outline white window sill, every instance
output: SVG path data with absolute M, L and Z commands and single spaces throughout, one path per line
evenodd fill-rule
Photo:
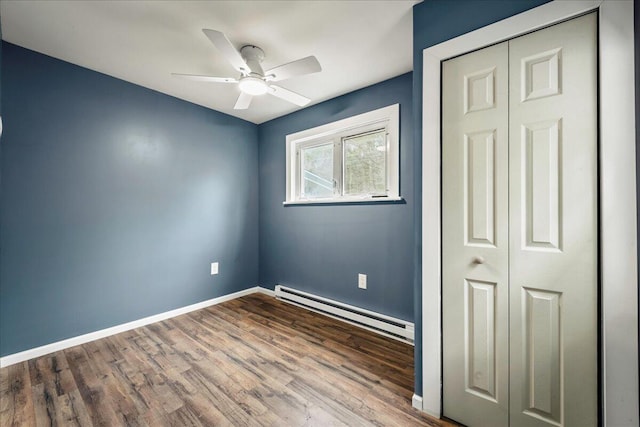
M 373 203 L 396 202 L 404 201 L 403 197 L 396 196 L 394 197 L 347 197 L 333 198 L 315 199 L 303 200 L 287 201 L 283 202 L 283 206 L 296 205 L 307 205 L 330 204 L 341 204 L 364 203 Z

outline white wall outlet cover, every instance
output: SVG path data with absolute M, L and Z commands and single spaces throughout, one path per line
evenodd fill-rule
M 368 275 L 359 273 L 358 276 L 358 287 L 361 289 L 366 289 L 367 287 L 367 276 Z
M 219 270 L 219 264 L 218 262 L 215 262 L 211 263 L 211 275 L 215 275 L 218 274 Z

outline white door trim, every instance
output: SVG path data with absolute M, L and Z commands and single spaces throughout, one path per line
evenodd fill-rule
M 423 144 L 422 173 L 423 184 L 422 241 L 422 330 L 423 410 L 435 416 L 441 415 L 441 199 L 441 115 L 441 61 L 532 31 L 595 9 L 599 11 L 600 123 L 600 212 L 601 306 L 603 415 L 605 426 L 638 426 L 638 306 L 636 205 L 634 31 L 633 0 L 565 1 L 556 0 L 531 10 L 423 50 Z

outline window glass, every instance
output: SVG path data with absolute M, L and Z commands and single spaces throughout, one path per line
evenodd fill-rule
M 334 193 L 334 180 L 333 182 L 334 166 L 333 162 L 334 158 L 333 142 L 327 144 L 304 148 L 301 149 L 301 159 L 302 197 L 309 199 L 316 198 L 323 198 L 332 197 Z
M 344 170 L 343 181 L 343 194 L 348 195 L 386 195 L 386 182 L 387 170 L 386 161 L 387 157 L 386 148 L 386 129 L 348 137 L 343 139 Z

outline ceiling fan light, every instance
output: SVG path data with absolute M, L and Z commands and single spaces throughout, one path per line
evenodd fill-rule
M 241 91 L 247 94 L 255 96 L 265 94 L 268 90 L 268 86 L 265 81 L 256 77 L 248 76 L 241 79 L 239 83 L 239 87 Z

